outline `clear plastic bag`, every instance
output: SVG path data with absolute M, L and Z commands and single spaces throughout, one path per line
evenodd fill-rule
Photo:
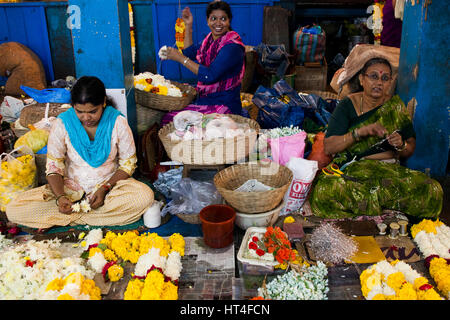
M 176 214 L 197 214 L 205 207 L 209 205 L 222 203 L 222 197 L 212 182 L 198 181 L 188 178 L 183 178 L 178 184 L 170 186 L 172 200 L 162 209 L 161 215 L 164 216 L 168 213 L 175 215 Z
M 8 203 L 16 197 L 18 193 L 34 188 L 37 184 L 37 170 L 34 153 L 31 149 L 26 146 L 21 146 L 13 150 L 9 153 L 4 153 L 0 155 L 1 162 L 0 173 L 0 210 L 5 211 Z

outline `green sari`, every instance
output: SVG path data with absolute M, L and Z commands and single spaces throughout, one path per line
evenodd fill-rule
M 443 191 L 440 184 L 423 173 L 405 167 L 399 164 L 365 159 L 350 163 L 343 171 L 346 175 L 357 178 L 357 182 L 348 180 L 341 177 L 319 174 L 312 188 L 309 200 L 314 215 L 325 218 L 350 218 L 363 215 L 368 216 L 378 216 L 386 209 L 395 210 L 413 216 L 423 218 L 437 218 L 442 210 L 443 198 Z M 411 120 L 404 104 L 398 96 L 395 96 L 368 114 L 352 120 L 345 132 L 373 123 L 378 122 L 386 128 L 389 133 L 399 129 L 404 140 L 414 135 Z M 340 167 L 349 162 L 357 156 L 368 155 L 367 150 L 374 144 L 382 140 L 382 138 L 372 136 L 353 144 L 350 148 L 336 155 L 333 161 Z M 336 130 L 343 130 L 341 127 Z M 331 131 L 336 129 L 331 127 Z

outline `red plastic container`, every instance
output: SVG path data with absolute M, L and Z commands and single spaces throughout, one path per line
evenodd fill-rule
M 236 213 L 232 207 L 225 205 L 217 204 L 205 207 L 200 211 L 199 216 L 201 221 L 204 241 L 206 245 L 212 248 L 225 248 L 233 242 L 233 232 Z

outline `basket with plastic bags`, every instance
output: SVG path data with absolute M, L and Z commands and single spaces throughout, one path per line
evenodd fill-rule
M 0 155 L 1 162 L 0 171 L 0 210 L 5 212 L 7 204 L 13 200 L 21 192 L 34 188 L 37 184 L 36 171 L 37 173 L 34 152 L 28 147 L 24 145 L 13 150 L 9 153 L 4 153 Z

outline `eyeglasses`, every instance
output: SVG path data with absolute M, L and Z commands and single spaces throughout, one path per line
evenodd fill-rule
M 372 74 L 363 74 L 366 75 L 370 80 L 374 81 L 378 81 L 380 79 L 379 75 L 375 73 L 370 73 Z M 382 82 L 387 82 L 391 80 L 391 76 L 387 75 L 388 74 L 383 74 L 381 77 Z

